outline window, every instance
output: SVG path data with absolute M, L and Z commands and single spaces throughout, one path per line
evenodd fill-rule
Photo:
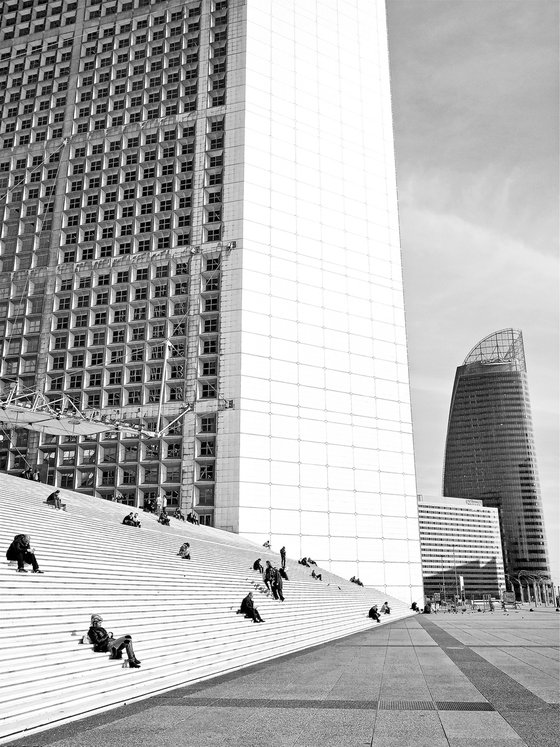
M 154 297 L 157 298 L 166 298 L 168 295 L 168 288 L 167 284 L 157 284 L 154 288 Z
M 200 384 L 200 395 L 201 399 L 211 399 L 217 397 L 217 387 L 216 383 L 212 382 L 205 382 Z
M 199 475 L 198 479 L 201 481 L 214 481 L 215 477 L 215 464 L 200 464 L 199 467 Z
M 199 456 L 204 457 L 215 457 L 215 443 L 214 439 L 204 439 L 199 441 Z
M 119 391 L 115 392 L 108 392 L 107 397 L 107 406 L 118 406 L 121 404 L 120 399 L 121 401 L 121 396 Z
M 103 364 L 104 356 L 103 352 L 95 352 L 91 354 L 91 364 L 92 366 L 101 365 Z
M 204 360 L 201 365 L 201 376 L 217 376 L 217 360 Z

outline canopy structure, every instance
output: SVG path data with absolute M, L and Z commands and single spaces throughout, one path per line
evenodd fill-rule
M 76 436 L 91 436 L 108 431 L 121 432 L 128 432 L 132 435 L 143 435 L 153 437 L 159 435 L 154 432 L 146 430 L 140 425 L 133 424 L 106 416 L 101 416 L 97 413 L 85 414 L 79 411 L 68 397 L 62 395 L 60 399 L 53 402 L 47 400 L 41 393 L 15 395 L 12 390 L 7 397 L 0 397 L 0 427 L 7 429 L 21 428 L 59 436 L 63 435 Z
M 517 365 L 520 370 L 526 370 L 522 331 L 517 329 L 507 328 L 492 333 L 484 338 L 472 349 L 464 360 L 463 365 L 469 365 L 473 363 L 494 364 L 499 364 L 507 362 L 518 364 Z

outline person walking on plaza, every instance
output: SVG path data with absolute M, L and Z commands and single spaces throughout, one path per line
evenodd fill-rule
M 21 573 L 26 573 L 25 564 L 31 564 L 33 569 L 33 573 L 44 573 L 40 569 L 33 550 L 30 545 L 30 536 L 22 534 L 15 536 L 6 553 L 6 557 L 8 561 L 17 561 L 18 566 L 17 571 Z
M 284 571 L 286 567 L 286 550 L 284 546 L 280 549 L 281 563 L 281 567 Z

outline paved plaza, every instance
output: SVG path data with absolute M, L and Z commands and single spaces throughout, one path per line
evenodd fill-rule
M 559 649 L 560 614 L 549 608 L 527 609 L 488 613 L 421 615 L 386 625 L 298 654 L 292 655 L 224 677 L 179 690 L 10 743 L 15 746 L 92 747 L 176 747 L 215 747 L 220 746 L 269 747 L 477 747 L 557 747 L 559 740 Z

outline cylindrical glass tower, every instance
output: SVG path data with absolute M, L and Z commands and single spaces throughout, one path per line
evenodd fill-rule
M 485 505 L 499 509 L 506 576 L 514 576 L 523 570 L 531 574 L 550 573 L 538 476 L 522 334 L 520 330 L 506 329 L 489 334 L 474 347 L 456 373 L 449 415 L 443 483 L 444 496 L 482 499 Z

